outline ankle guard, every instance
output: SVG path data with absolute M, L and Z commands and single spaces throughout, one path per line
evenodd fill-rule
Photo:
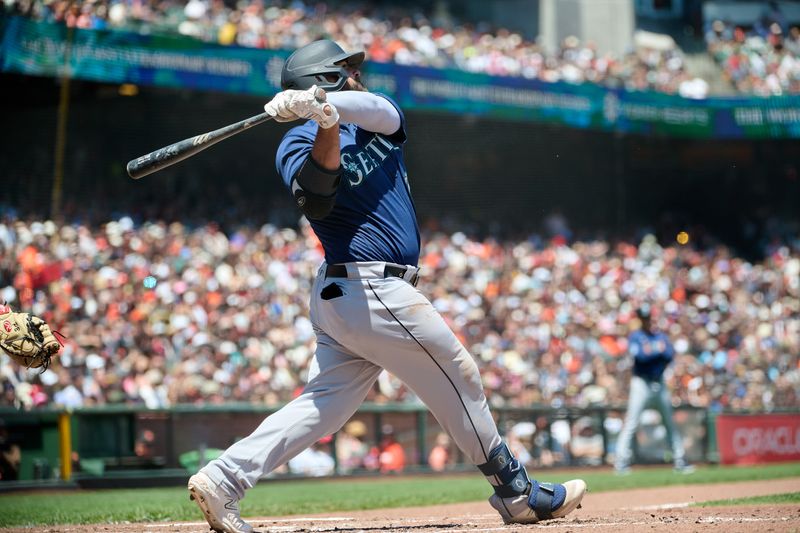
M 513 456 L 504 442 L 490 452 L 489 459 L 486 463 L 476 466 L 484 474 L 493 486 L 496 494 L 502 498 L 514 497 L 527 493 L 530 483 L 526 470 Z

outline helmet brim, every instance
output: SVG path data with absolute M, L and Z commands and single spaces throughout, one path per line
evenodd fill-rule
M 342 54 L 333 58 L 333 64 L 344 64 L 350 67 L 355 68 L 359 67 L 364 62 L 365 58 L 365 51 L 360 51 L 358 52 L 348 53 Z

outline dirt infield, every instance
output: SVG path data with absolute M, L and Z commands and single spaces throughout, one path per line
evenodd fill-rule
M 468 533 L 537 530 L 557 532 L 665 532 L 676 533 L 709 531 L 731 533 L 777 532 L 800 531 L 800 505 L 743 506 L 698 508 L 689 506 L 693 503 L 721 499 L 776 494 L 800 491 L 800 478 L 778 480 L 659 488 L 587 494 L 582 507 L 566 518 L 529 526 L 504 526 L 498 516 L 485 501 L 450 505 L 349 512 L 321 515 L 247 519 L 260 531 L 276 533 L 337 532 L 359 532 Z M 74 533 L 78 532 L 103 533 L 115 532 L 124 533 L 201 533 L 209 531 L 204 522 L 180 523 L 155 523 L 73 526 L 56 526 L 6 530 L 15 533 Z

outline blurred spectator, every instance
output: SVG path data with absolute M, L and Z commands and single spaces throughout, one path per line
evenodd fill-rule
M 155 434 L 152 430 L 146 429 L 141 432 L 134 445 L 134 453 L 137 457 L 150 458 L 154 455 Z
M 595 430 L 593 418 L 587 416 L 579 418 L 573 425 L 572 436 L 570 443 L 570 450 L 574 461 L 580 465 L 599 465 L 603 463 L 604 459 L 604 448 L 603 437 L 601 433 Z
M 764 261 L 752 264 L 723 247 L 661 247 L 652 236 L 638 242 L 569 242 L 561 238 L 544 245 L 539 237 L 504 241 L 437 232 L 426 235 L 420 261 L 431 300 L 475 358 L 480 368 L 488 402 L 498 406 L 591 407 L 624 404 L 631 363 L 627 358 L 627 333 L 634 314 L 633 300 L 645 298 L 662 311 L 658 324 L 675 347 L 675 362 L 666 370 L 665 381 L 674 392 L 676 403 L 715 410 L 770 410 L 797 406 L 800 388 L 800 240 L 771 242 Z M 74 406 L 125 404 L 157 408 L 178 404 L 241 402 L 272 405 L 293 399 L 316 347 L 312 324 L 304 316 L 309 283 L 323 258 L 317 240 L 304 223 L 299 229 L 241 226 L 222 232 L 213 222 L 196 226 L 153 221 L 138 225 L 126 217 L 97 226 L 0 218 L 0 295 L 13 306 L 42 315 L 68 338 L 55 364 L 44 373 L 22 369 L 5 357 L 0 358 L 0 404 L 27 409 L 59 403 Z M 416 397 L 391 376 L 383 376 L 366 398 L 371 401 L 416 402 Z M 533 442 L 556 436 L 537 424 Z M 533 461 L 560 461 L 534 453 Z M 142 282 L 149 275 L 157 280 L 149 289 Z M 59 272 L 43 279 L 42 271 Z
M 753 27 L 733 26 L 721 20 L 714 20 L 706 32 L 706 42 L 709 52 L 719 64 L 729 82 L 740 92 L 766 96 L 789 94 L 800 94 L 800 28 L 796 25 L 789 27 L 776 5 L 766 8 L 763 16 Z
M 682 53 L 676 48 L 668 50 L 639 47 L 619 57 L 598 52 L 593 42 L 582 43 L 574 36 L 567 37 L 557 50 L 544 50 L 534 37 L 486 23 L 457 20 L 444 4 L 438 2 L 432 10 L 412 5 L 393 5 L 364 1 L 318 4 L 296 0 L 289 2 L 272 2 L 267 7 L 259 0 L 246 0 L 235 4 L 218 0 L 162 0 L 158 2 L 130 3 L 117 0 L 98 0 L 81 4 L 70 0 L 10 0 L 6 10 L 37 19 L 85 29 L 115 29 L 147 33 L 174 33 L 224 45 L 276 49 L 295 49 L 321 38 L 333 39 L 347 49 L 365 49 L 371 61 L 444 68 L 453 68 L 496 76 L 513 76 L 550 82 L 593 83 L 635 91 L 652 90 L 698 98 L 704 97 L 708 84 L 687 74 Z
M 624 423 L 624 412 L 614 411 L 608 411 L 603 421 L 603 430 L 607 436 L 606 450 L 608 454 L 604 461 L 613 463 L 616 453 L 616 449 L 618 438 Z
M 540 416 L 536 418 L 535 427 L 535 432 L 532 441 L 531 451 L 533 458 L 532 466 L 549 467 L 564 463 L 565 459 L 563 451 L 558 443 L 553 439 L 549 429 L 549 420 L 544 416 Z
M 365 468 L 364 459 L 369 450 L 368 446 L 362 441 L 367 431 L 366 425 L 359 420 L 352 420 L 345 425 L 342 432 L 337 433 L 336 450 L 339 466 L 341 473 L 349 473 L 353 471 Z
M 557 239 L 557 242 L 564 243 L 571 241 L 573 236 L 573 233 L 569 226 L 569 223 L 567 219 L 559 209 L 555 209 L 544 218 L 544 225 L 548 238 L 553 239 Z
M 379 448 L 379 461 L 381 473 L 399 473 L 403 471 L 405 467 L 405 453 L 403 448 L 397 441 L 395 436 L 393 427 L 386 423 L 382 428 L 382 436 Z
M 529 466 L 533 465 L 533 458 L 530 452 L 532 446 L 531 439 L 535 431 L 535 426 L 530 422 L 517 422 L 512 426 L 505 435 L 507 445 L 513 454 L 522 465 Z
M 451 444 L 450 437 L 445 433 L 441 432 L 436 437 L 435 444 L 428 456 L 428 464 L 431 469 L 435 471 L 444 471 L 452 464 Z
M 380 447 L 376 445 L 370 447 L 364 457 L 363 463 L 366 470 L 374 472 L 380 470 Z
M 332 437 L 329 435 L 318 441 L 298 454 L 288 462 L 289 469 L 293 474 L 313 477 L 319 477 L 333 475 L 335 470 L 335 463 L 333 458 L 329 452 Z
M 557 419 L 551 423 L 550 427 L 551 441 L 554 450 L 558 450 L 564 463 L 568 464 L 572 462 L 572 457 L 570 448 L 571 430 L 569 421 L 565 419 Z
M 9 432 L 4 421 L 0 418 L 0 481 L 10 481 L 17 480 L 19 476 L 19 472 L 21 461 L 21 450 L 18 444 L 11 442 Z

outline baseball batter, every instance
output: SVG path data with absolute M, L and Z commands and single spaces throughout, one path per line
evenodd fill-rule
M 250 436 L 240 440 L 190 479 L 188 489 L 214 531 L 230 533 L 252 532 L 252 527 L 240 518 L 238 502 L 258 480 L 321 438 L 339 430 L 359 407 L 383 368 L 400 378 L 422 399 L 468 459 L 476 465 L 495 489 L 489 501 L 506 523 L 530 523 L 564 516 L 579 506 L 587 487 L 583 480 L 572 480 L 562 485 L 533 481 L 502 441 L 489 410 L 476 363 L 417 286 L 420 238 L 402 150 L 407 135 L 403 113 L 389 97 L 368 92 L 361 82 L 359 68 L 364 59 L 364 52 L 346 53 L 334 42 L 322 39 L 297 50 L 287 59 L 282 72 L 282 90 L 264 109 L 278 121 L 309 120 L 287 132 L 275 157 L 278 171 L 299 209 L 305 214 L 324 248 L 325 262 L 320 266 L 312 289 L 310 311 L 317 338 L 317 350 L 310 367 L 308 383 L 301 395 L 262 422 Z

